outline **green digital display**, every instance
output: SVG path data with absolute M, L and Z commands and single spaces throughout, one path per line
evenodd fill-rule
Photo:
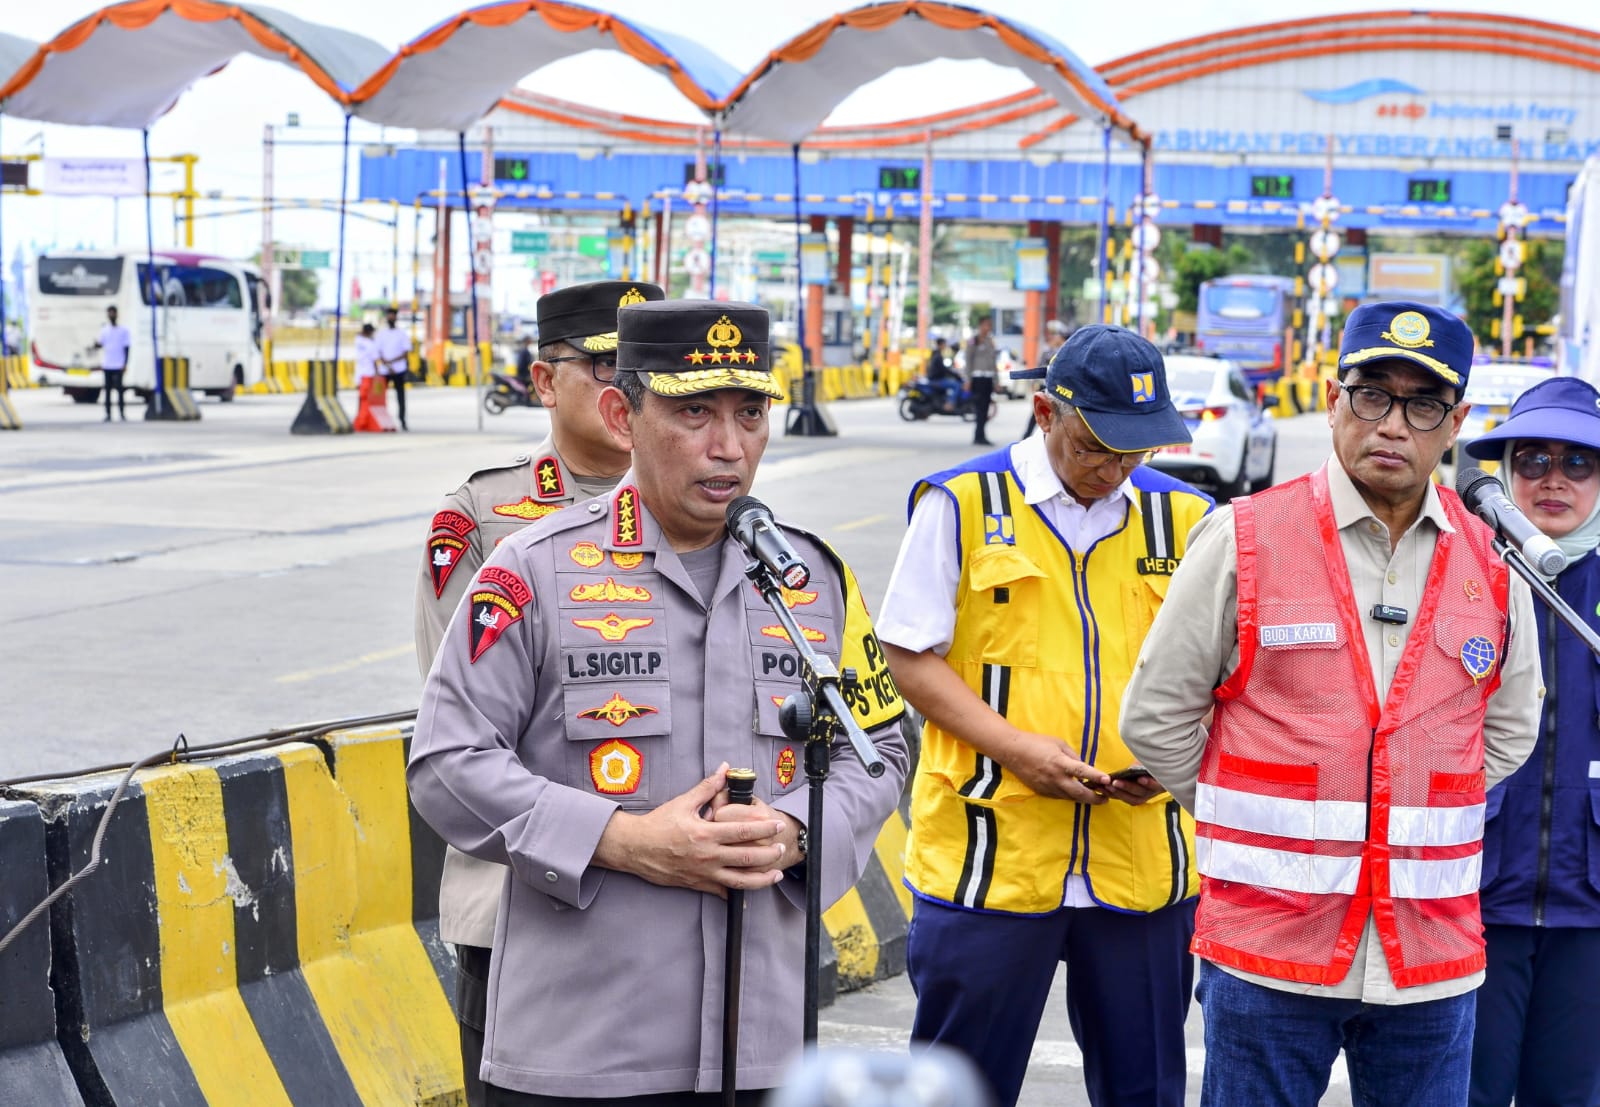
M 1423 178 L 1421 179 L 1409 179 L 1407 183 L 1407 201 L 1415 203 L 1447 204 L 1452 202 L 1452 187 L 1453 183 L 1451 179 L 1439 179 Z
M 1294 199 L 1294 177 L 1290 174 L 1251 175 L 1251 198 L 1270 199 Z
M 921 168 L 911 167 L 880 166 L 878 171 L 879 189 L 886 191 L 914 191 L 920 189 Z
M 527 181 L 530 173 L 530 163 L 528 158 L 522 157 L 505 157 L 495 156 L 494 161 L 494 176 L 496 181 L 509 181 L 519 183 Z

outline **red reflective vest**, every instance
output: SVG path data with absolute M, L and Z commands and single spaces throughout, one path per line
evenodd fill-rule
M 1384 703 L 1377 700 L 1363 634 L 1323 470 L 1235 504 L 1239 667 L 1216 693 L 1215 719 L 1200 768 L 1195 804 L 1197 865 L 1203 877 L 1193 950 L 1211 961 L 1252 973 L 1318 985 L 1336 984 L 1346 976 L 1370 913 L 1397 988 L 1466 976 L 1485 967 L 1478 902 L 1485 785 L 1482 726 L 1487 698 L 1497 686 L 1507 635 L 1508 571 L 1490 547 L 1490 533 L 1446 487 L 1437 490 L 1455 533 L 1439 533 L 1420 607 Z

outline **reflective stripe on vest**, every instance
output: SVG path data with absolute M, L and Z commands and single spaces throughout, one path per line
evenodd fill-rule
M 1359 842 L 1366 839 L 1367 806 L 1359 802 L 1282 798 L 1202 783 L 1196 787 L 1195 816 L 1201 822 L 1244 831 L 1296 839 Z M 1464 845 L 1481 840 L 1484 826 L 1485 803 L 1454 807 L 1391 806 L 1387 839 L 1390 845 L 1419 847 Z

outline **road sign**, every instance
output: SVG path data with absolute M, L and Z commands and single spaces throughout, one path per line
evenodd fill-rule
M 577 253 L 582 256 L 597 258 L 606 258 L 608 254 L 608 243 L 607 236 L 603 234 L 588 234 L 578 236 Z
M 314 268 L 323 269 L 332 267 L 332 256 L 330 251 L 322 250 L 281 249 L 274 249 L 275 265 L 291 268 Z
M 549 233 L 542 231 L 511 231 L 511 252 L 515 254 L 528 254 L 549 252 Z

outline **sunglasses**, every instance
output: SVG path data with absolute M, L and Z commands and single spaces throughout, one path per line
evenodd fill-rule
M 1558 459 L 1543 451 L 1530 451 L 1514 455 L 1511 464 L 1516 475 L 1527 480 L 1536 480 L 1544 478 Z M 1562 454 L 1559 458 L 1560 471 L 1565 478 L 1574 482 L 1581 482 L 1595 476 L 1597 469 L 1597 456 L 1592 452 L 1586 451 Z

